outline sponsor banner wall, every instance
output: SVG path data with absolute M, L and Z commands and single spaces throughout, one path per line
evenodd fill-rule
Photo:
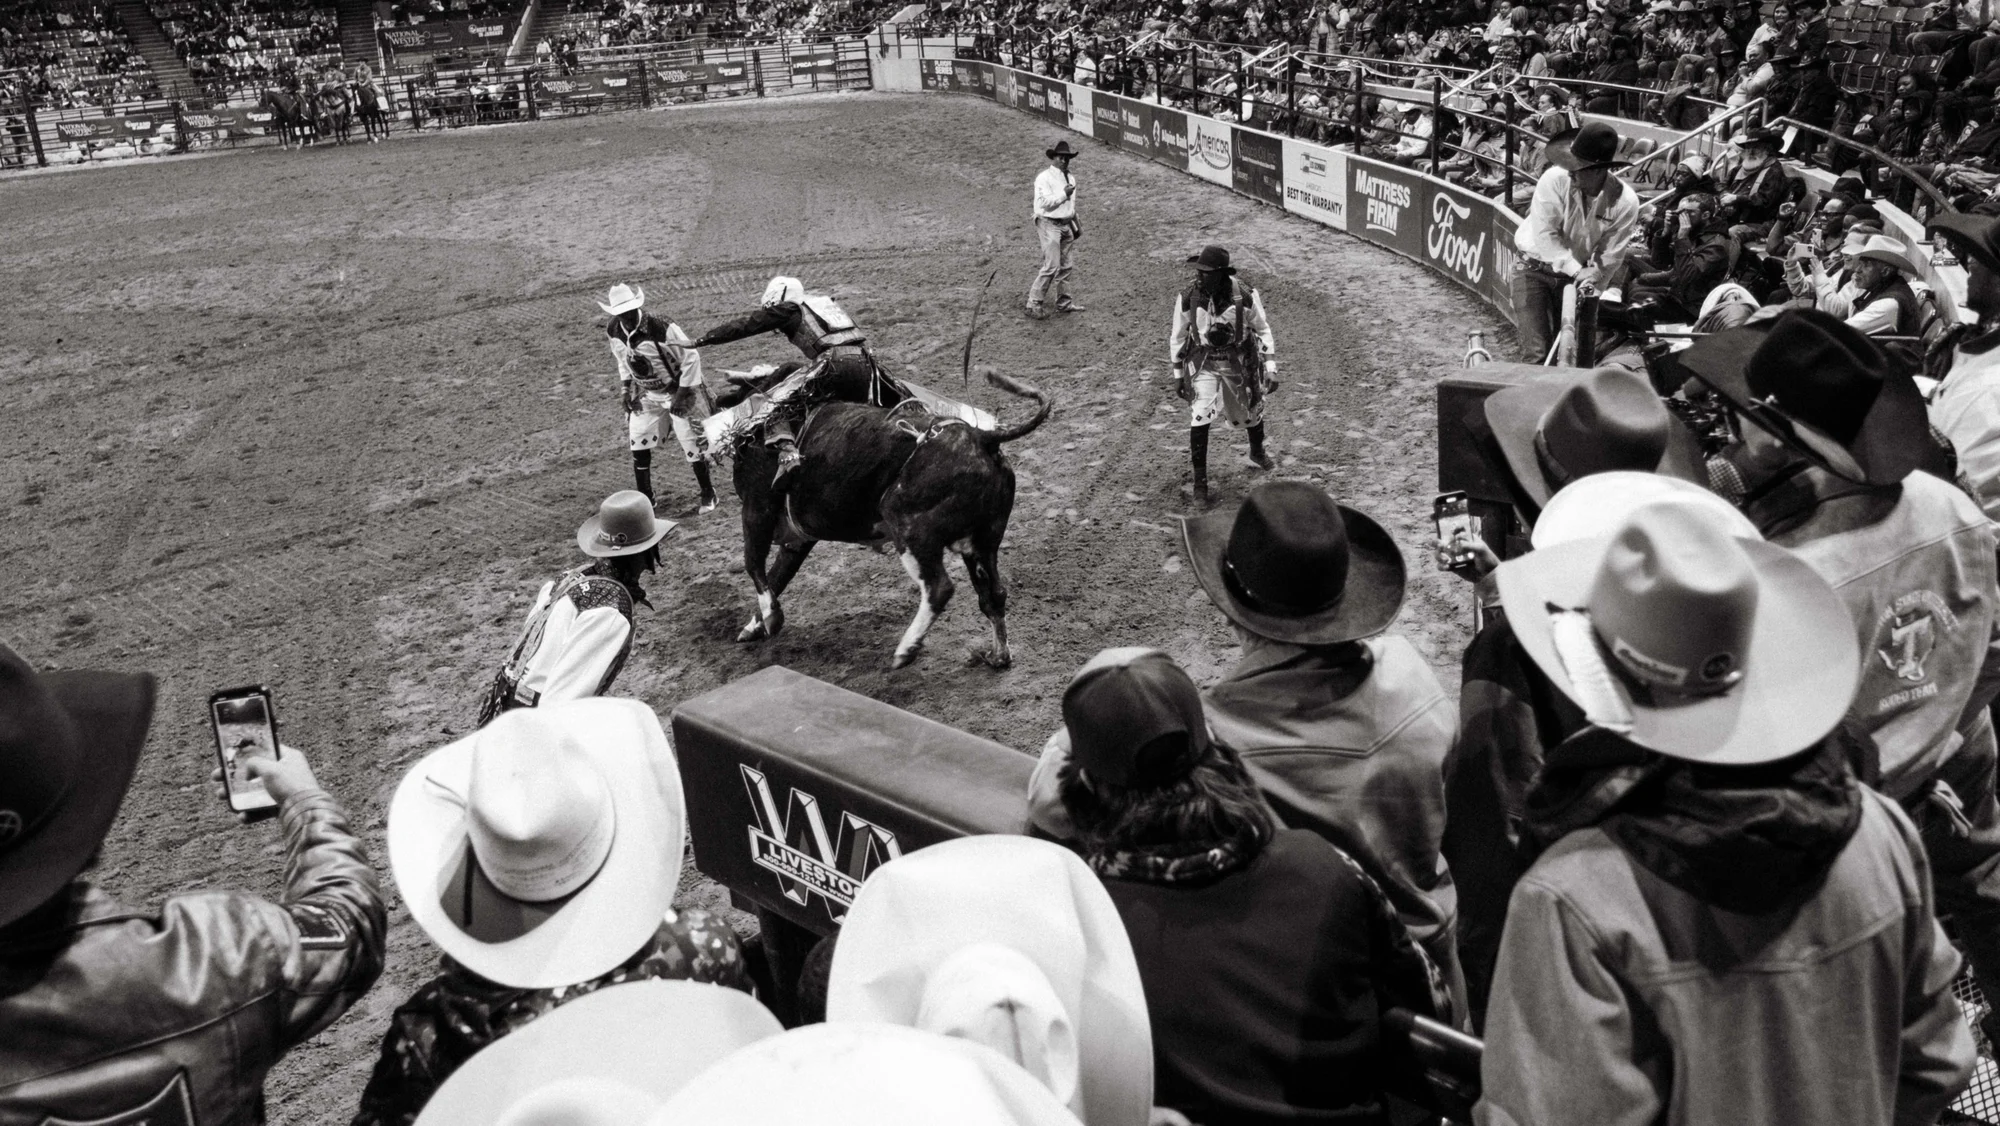
M 1119 97 L 1117 101 L 1119 112 L 1119 129 L 1118 144 L 1121 149 L 1144 158 L 1151 158 L 1151 111 L 1154 107 L 1147 103 Z
M 1419 176 L 1410 170 L 1350 154 L 1347 160 L 1349 192 L 1347 210 L 1349 232 L 1413 258 L 1423 259 L 1423 219 L 1420 209 L 1428 202 L 1419 198 Z
M 1231 126 L 1203 117 L 1187 115 L 1189 156 L 1187 168 L 1190 173 L 1198 177 L 1226 187 L 1233 186 L 1234 146 L 1233 130 Z
M 670 87 L 741 84 L 749 82 L 749 64 L 745 61 L 697 63 L 674 66 L 655 66 L 648 71 L 649 82 Z
M 139 139 L 159 135 L 161 126 L 170 120 L 166 114 L 158 116 L 117 116 L 68 121 L 57 121 L 53 123 L 57 138 L 61 141 L 74 143 L 87 142 L 135 141 Z
M 1090 87 L 1072 84 L 1069 88 L 1067 123 L 1068 128 L 1081 134 L 1088 136 L 1093 134 L 1093 105 L 1099 95 Z
M 835 70 L 837 58 L 837 48 L 832 45 L 817 45 L 810 47 L 790 49 L 787 53 L 789 66 L 794 82 L 809 81 L 815 76 L 825 80 L 831 78 Z
M 1091 132 L 1096 140 L 1115 147 L 1121 147 L 1119 135 L 1122 127 L 1120 108 L 1121 98 L 1098 90 L 1092 97 L 1093 115 Z
M 560 75 L 542 75 L 535 79 L 535 94 L 538 101 L 555 103 L 637 98 L 640 92 L 634 75 L 624 71 L 591 71 Z M 695 68 L 678 68 L 684 71 Z
M 952 82 L 955 64 L 952 60 L 938 59 L 921 59 L 919 63 L 919 75 L 923 90 L 959 90 Z
M 1051 79 L 1048 83 L 1046 92 L 1047 102 L 1044 113 L 1045 118 L 1052 123 L 1065 128 L 1069 120 L 1068 101 L 1072 88 L 1071 84 Z
M 1150 107 L 1151 127 L 1151 157 L 1156 161 L 1181 170 L 1187 170 L 1189 159 L 1189 117 L 1185 112 L 1154 104 Z
M 1346 152 L 1287 138 L 1282 140 L 1284 209 L 1340 230 L 1348 230 L 1347 206 L 1348 198 Z
M 1047 115 L 1048 98 L 1047 94 L 1048 80 L 1042 77 L 1030 75 L 1024 78 L 1023 84 L 1025 91 L 1024 101 L 1022 107 L 1029 113 L 1039 117 Z
M 220 108 L 211 110 L 182 112 L 179 116 L 179 123 L 182 130 L 224 133 L 233 138 L 261 136 L 268 134 L 272 116 L 269 111 L 245 108 Z
M 1235 127 L 1231 183 L 1235 190 L 1266 202 L 1282 206 L 1284 202 L 1283 151 L 1280 137 Z
M 414 26 L 378 29 L 378 40 L 386 53 L 494 47 L 505 45 L 512 39 L 516 27 L 505 20 L 459 20 L 440 22 L 430 22 Z
M 1511 304 L 1509 277 L 1513 263 L 1512 226 L 1498 223 L 1491 200 L 1426 177 L 1422 182 L 1423 200 L 1421 204 L 1424 236 L 1424 261 L 1435 271 L 1497 303 Z M 1500 239 L 1497 227 L 1506 227 L 1506 239 Z

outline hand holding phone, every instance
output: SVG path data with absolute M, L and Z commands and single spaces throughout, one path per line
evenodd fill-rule
M 282 754 L 269 690 L 262 685 L 221 690 L 210 696 L 209 709 L 218 762 L 217 772 L 224 785 L 223 796 L 230 809 L 240 814 L 261 815 L 275 811 L 279 800 L 268 791 L 259 771 L 250 767 L 254 759 L 277 760 Z
M 1433 516 L 1437 529 L 1436 561 L 1441 570 L 1457 570 L 1475 563 L 1476 554 L 1471 542 L 1479 538 L 1478 518 L 1470 514 L 1468 495 L 1461 491 L 1440 494 L 1434 499 Z

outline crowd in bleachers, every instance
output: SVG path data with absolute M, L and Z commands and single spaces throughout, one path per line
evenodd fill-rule
M 193 76 L 215 100 L 226 101 L 246 95 L 280 77 L 341 64 L 341 49 L 336 11 L 311 0 L 161 0 L 151 10 Z
M 24 95 L 37 105 L 59 108 L 108 105 L 158 95 L 158 82 L 130 42 L 111 6 L 82 0 L 39 0 L 0 9 L 0 103 L 16 106 Z
M 501 18 L 519 9 L 518 5 L 504 3 L 500 0 L 394 0 L 394 3 L 377 3 L 374 22 L 376 28 L 414 26 L 422 23 L 455 20 L 485 20 Z

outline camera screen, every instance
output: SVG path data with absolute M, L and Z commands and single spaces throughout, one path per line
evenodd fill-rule
M 277 753 L 266 700 L 261 695 L 216 700 L 211 704 L 218 745 L 223 761 L 226 781 L 231 794 L 263 795 L 263 783 L 246 776 L 242 764 L 246 758 L 256 756 L 275 757 Z

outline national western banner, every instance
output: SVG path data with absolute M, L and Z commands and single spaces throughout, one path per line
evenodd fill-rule
M 378 40 L 386 53 L 433 51 L 466 48 L 495 47 L 506 44 L 512 37 L 517 25 L 504 20 L 459 20 L 440 22 L 432 22 L 406 27 L 378 29 Z
M 749 64 L 744 61 L 697 63 L 669 66 L 655 66 L 648 71 L 649 81 L 665 86 L 674 87 L 743 84 L 749 81 Z
M 1226 187 L 1233 185 L 1234 139 L 1231 126 L 1203 117 L 1187 114 L 1188 171 L 1195 176 Z
M 1238 191 L 1269 203 L 1283 206 L 1284 199 L 1283 152 L 1280 138 L 1252 130 L 1235 128 L 1231 185 Z
M 1346 152 L 1287 138 L 1282 140 L 1284 206 L 1286 210 L 1340 230 L 1348 230 L 1347 204 L 1348 200 Z
M 1348 176 L 1347 231 L 1413 258 L 1424 259 L 1423 207 L 1428 206 L 1428 199 L 1420 198 L 1420 177 L 1410 170 L 1350 154 L 1347 160 Z
M 534 94 L 540 103 L 558 103 L 638 99 L 640 89 L 635 75 L 624 71 L 587 71 L 561 75 L 539 75 L 534 82 Z
M 164 116 L 113 116 L 71 121 L 57 121 L 53 123 L 59 139 L 65 142 L 136 140 L 157 135 L 159 125 L 165 121 Z

